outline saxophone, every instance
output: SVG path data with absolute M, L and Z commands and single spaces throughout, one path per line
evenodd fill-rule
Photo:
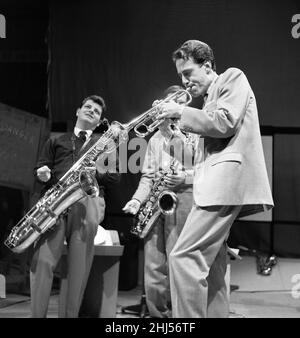
M 92 163 L 101 155 L 112 152 L 121 142 L 127 140 L 127 130 L 119 123 L 115 121 L 111 125 L 107 131 L 95 142 L 49 190 L 45 194 L 26 214 L 12 229 L 4 244 L 15 253 L 21 253 L 40 237 L 44 233 L 53 227 L 62 213 L 66 212 L 70 206 L 81 199 L 86 196 L 96 197 L 99 193 L 99 188 L 95 176 L 90 169 Z
M 178 199 L 176 193 L 170 190 L 165 189 L 165 179 L 168 174 L 175 174 L 175 165 L 177 159 L 173 158 L 169 167 L 162 171 L 161 175 L 154 183 L 146 200 L 142 205 L 136 217 L 136 221 L 130 231 L 135 235 L 136 235 L 140 238 L 145 238 L 150 231 L 154 225 L 156 221 L 161 214 L 166 215 L 173 214 L 177 206 Z
M 146 111 L 129 122 L 125 124 L 115 121 L 111 124 L 109 128 L 90 149 L 83 154 L 54 186 L 49 189 L 46 193 L 35 205 L 12 229 L 4 244 L 14 252 L 21 253 L 33 243 L 44 233 L 55 225 L 60 215 L 65 212 L 73 204 L 85 196 L 89 196 L 94 197 L 98 195 L 99 189 L 95 177 L 88 168 L 100 156 L 115 150 L 119 145 L 127 140 L 129 131 L 133 129 L 138 137 L 144 137 L 153 132 L 163 121 L 157 119 L 160 112 L 161 105 L 171 100 L 175 101 L 184 95 L 188 96 L 190 102 L 192 98 L 189 92 L 185 90 L 179 90 L 164 100 L 161 100 L 159 104 Z

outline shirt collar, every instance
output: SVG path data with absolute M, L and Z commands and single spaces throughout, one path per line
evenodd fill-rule
M 74 133 L 77 137 L 79 136 L 79 132 L 82 131 L 82 129 L 78 128 L 79 127 L 74 127 Z M 93 132 L 92 130 L 83 130 L 84 131 L 87 133 L 87 138 L 88 140 Z
M 211 83 L 208 88 L 207 92 L 205 96 L 207 97 L 210 93 L 212 89 L 212 88 L 219 76 L 219 75 L 215 73 L 215 75 Z

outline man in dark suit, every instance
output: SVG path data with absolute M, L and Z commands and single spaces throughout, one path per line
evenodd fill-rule
M 182 82 L 193 97 L 203 96 L 205 105 L 200 109 L 187 106 L 181 106 L 173 102 L 166 103 L 162 108 L 161 118 L 178 118 L 180 128 L 186 131 L 198 134 L 204 139 L 204 150 L 200 147 L 196 148 L 193 186 L 194 204 L 181 233 L 170 255 L 170 278 L 173 316 L 178 317 L 227 317 L 229 313 L 229 301 L 224 280 L 226 269 L 226 241 L 232 224 L 237 217 L 257 213 L 274 207 L 267 174 L 263 151 L 255 96 L 244 73 L 236 68 L 230 68 L 220 75 L 216 74 L 216 66 L 212 49 L 206 43 L 196 40 L 189 40 L 173 53 L 173 60 Z M 176 145 L 176 134 L 170 142 Z
M 32 317 L 46 317 L 52 285 L 54 271 L 62 255 L 65 239 L 68 247 L 68 286 L 66 294 L 66 303 L 64 317 L 77 317 L 91 267 L 94 253 L 94 240 L 99 224 L 103 221 L 105 210 L 105 201 L 104 196 L 106 187 L 119 181 L 119 177 L 116 160 L 115 166 L 111 165 L 109 169 L 100 167 L 100 161 L 92 164 L 88 169 L 94 174 L 99 186 L 99 197 L 85 196 L 70 207 L 67 214 L 59 219 L 54 228 L 41 237 L 35 244 L 30 274 L 31 290 L 31 305 Z M 97 140 L 100 136 L 93 135 L 93 131 L 102 123 L 101 117 L 106 108 L 104 100 L 99 96 L 93 95 L 84 99 L 81 105 L 76 111 L 77 121 L 73 132 L 49 139 L 45 144 L 36 167 L 36 173 L 37 179 L 45 184 L 44 192 L 59 180 L 67 171 Z M 105 163 L 102 158 L 101 163 Z

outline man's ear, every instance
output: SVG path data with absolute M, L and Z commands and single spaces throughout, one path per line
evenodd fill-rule
M 80 115 L 79 114 L 80 109 L 79 107 L 76 111 L 76 116 Z
M 212 71 L 212 66 L 211 61 L 206 61 L 204 64 L 205 69 L 206 73 L 206 74 L 210 74 Z

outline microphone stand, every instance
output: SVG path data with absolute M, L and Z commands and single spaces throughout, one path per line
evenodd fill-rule
M 143 265 L 142 286 L 142 293 L 140 301 L 140 303 L 135 305 L 127 306 L 121 308 L 121 312 L 127 314 L 131 314 L 136 315 L 141 318 L 144 318 L 149 315 L 148 306 L 147 308 L 146 299 L 145 289 L 144 276 L 144 258 L 143 260 Z M 143 243 L 144 245 L 144 241 L 143 239 Z
M 136 315 L 141 318 L 145 318 L 149 313 L 146 302 L 146 297 L 144 287 L 143 288 L 142 294 L 141 296 L 140 303 L 134 305 L 122 307 L 121 312 L 127 314 L 131 314 Z

